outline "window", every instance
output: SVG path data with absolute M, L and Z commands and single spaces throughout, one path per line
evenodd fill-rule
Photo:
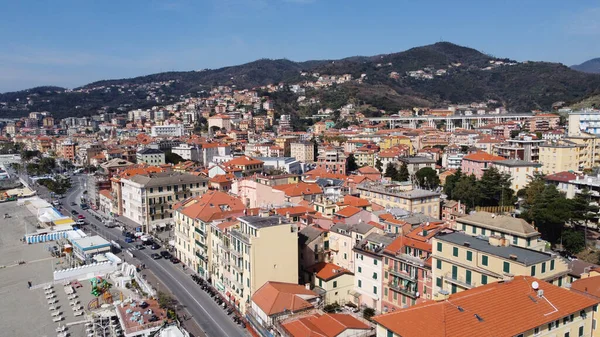
M 322 279 L 319 279 L 319 287 L 323 288 L 322 287 Z
M 391 330 L 387 330 L 387 337 L 395 337 L 393 336 L 394 334 Z
M 513 237 L 513 244 L 516 245 L 518 244 L 518 237 L 514 236 Z
M 467 256 L 467 260 L 470 261 L 472 261 L 472 253 L 471 251 L 467 251 L 466 256 Z
M 541 328 L 537 327 L 535 328 L 534 329 L 534 335 L 538 335 L 540 331 L 540 329 Z
M 482 275 L 481 277 L 481 281 L 482 285 L 486 285 L 487 283 L 487 275 Z
M 554 270 L 555 264 L 555 260 L 551 260 L 550 263 L 550 270 Z
M 486 230 L 487 229 L 483 228 L 481 230 L 481 235 L 485 236 L 486 234 Z
M 436 259 L 436 268 L 438 269 L 442 269 L 442 261 L 438 259 L 437 261 Z
M 437 250 L 438 252 L 442 252 L 442 244 L 443 243 L 439 242 L 437 244 Z
M 462 230 L 465 231 L 466 231 L 466 225 L 464 224 L 462 224 Z
M 472 228 L 472 233 L 475 234 L 476 234 L 476 228 L 474 225 Z
M 377 294 L 377 286 L 373 286 L 373 293 L 376 294 Z
M 457 247 L 453 247 L 453 255 L 454 257 L 458 257 L 458 249 Z
M 374 261 L 374 265 L 377 265 L 377 260 L 376 259 L 372 260 Z
M 554 327 L 554 322 L 550 322 L 548 325 L 548 331 L 551 331 Z
M 570 337 L 570 333 L 569 332 L 565 332 L 564 337 Z
M 333 288 L 336 288 L 337 286 L 337 281 L 333 281 Z
M 546 264 L 544 261 L 541 266 L 541 272 L 542 274 L 546 272 Z
M 348 259 L 347 258 L 347 254 L 345 252 L 343 255 L 344 260 Z
M 362 269 L 359 265 L 358 270 L 358 272 L 361 273 L 362 271 Z
M 532 266 L 531 267 L 531 276 L 535 276 L 536 270 L 536 266 L 534 265 Z
M 361 288 L 362 286 L 362 281 L 360 280 L 358 280 L 358 287 Z
M 579 327 L 579 331 L 578 335 L 579 337 L 583 337 L 584 335 L 584 327 L 582 326 Z
M 377 274 L 375 271 L 373 274 L 373 279 L 377 280 L 375 279 L 377 279 Z
M 508 262 L 504 262 L 503 265 L 503 271 L 506 273 L 510 273 L 510 263 Z
M 488 257 L 484 255 L 482 257 L 482 265 L 484 266 L 488 266 Z
M 436 281 L 436 286 L 441 288 L 442 286 L 442 280 L 441 278 L 437 278 Z

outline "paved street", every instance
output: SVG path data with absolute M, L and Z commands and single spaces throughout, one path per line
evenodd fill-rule
M 82 184 L 85 179 L 85 175 L 72 176 L 72 188 L 63 200 L 63 208 L 69 211 L 74 210 L 86 216 L 86 223 L 97 225 L 97 231 L 87 225 L 88 229 L 95 231 L 109 240 L 119 240 L 120 245 L 125 249 L 131 248 L 137 260 L 151 270 L 159 281 L 158 289 L 167 288 L 186 309 L 195 321 L 209 337 L 224 336 L 232 337 L 243 336 L 249 336 L 248 332 L 235 323 L 225 310 L 218 306 L 211 297 L 204 292 L 182 269 L 180 264 L 173 264 L 168 260 L 162 259 L 154 260 L 150 257 L 150 253 L 157 252 L 149 249 L 135 250 L 134 244 L 125 243 L 121 231 L 117 228 L 108 229 L 88 212 L 81 210 L 79 206 L 80 196 L 86 188 Z M 78 206 L 70 206 L 73 201 Z

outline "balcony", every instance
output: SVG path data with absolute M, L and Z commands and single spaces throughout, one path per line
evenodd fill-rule
M 195 241 L 196 245 L 205 249 L 206 249 L 206 245 L 203 244 L 203 243 L 196 239 Z
M 237 262 L 232 262 L 231 265 L 231 267 L 237 271 L 238 273 L 242 274 L 244 272 L 243 268 L 239 266 Z
M 196 232 L 204 237 L 206 237 L 206 236 L 205 232 L 200 229 L 197 227 L 195 227 L 195 230 Z
M 411 275 L 403 271 L 390 268 L 389 270 L 388 268 L 388 272 L 393 275 L 407 280 L 413 282 L 417 282 L 417 278 L 416 275 Z
M 230 251 L 231 255 L 238 258 L 242 258 L 243 257 L 243 253 L 238 251 L 235 249 L 231 249 Z
M 198 251 L 195 251 L 195 255 L 201 259 L 202 261 L 207 262 L 207 260 L 206 256 L 202 255 L 200 251 L 196 250 Z
M 464 278 L 457 275 L 453 275 L 452 273 L 446 273 L 445 276 L 444 280 L 449 283 L 454 284 L 467 289 L 472 289 L 470 288 L 476 287 L 476 283 L 471 280 L 472 281 L 466 282 L 468 281 Z
M 402 293 L 403 294 L 412 298 L 417 298 L 417 290 L 411 287 L 405 287 L 400 284 L 392 282 L 389 282 L 388 285 L 391 290 Z

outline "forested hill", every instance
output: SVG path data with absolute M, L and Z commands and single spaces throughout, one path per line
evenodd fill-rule
M 511 111 L 527 111 L 533 109 L 549 110 L 555 102 L 575 103 L 593 95 L 600 94 L 600 75 L 583 73 L 557 63 L 535 62 L 522 63 L 490 56 L 473 49 L 446 42 L 414 48 L 402 52 L 368 57 L 356 56 L 338 60 L 324 60 L 297 62 L 283 59 L 277 60 L 262 59 L 242 65 L 198 71 L 168 72 L 127 79 L 98 81 L 70 91 L 62 88 L 46 87 L 11 93 L 0 94 L 0 117 L 25 115 L 28 111 L 51 111 L 58 117 L 87 115 L 95 113 L 101 108 L 126 110 L 176 102 L 187 96 L 197 96 L 217 85 L 229 85 L 238 88 L 247 88 L 283 82 L 291 84 L 317 80 L 313 74 L 326 75 L 352 74 L 353 81 L 336 86 L 346 98 L 353 98 L 362 104 L 395 113 L 398 109 L 419 106 L 442 106 L 452 103 L 484 102 L 492 99 Z M 320 93 L 321 103 L 326 108 L 329 95 Z

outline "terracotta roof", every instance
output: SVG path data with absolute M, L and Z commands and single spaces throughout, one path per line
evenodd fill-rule
M 557 173 L 545 176 L 545 179 L 549 181 L 566 182 L 577 179 L 578 175 L 573 172 L 568 171 L 564 171 L 562 172 L 557 172 Z
M 600 276 L 594 276 L 590 277 L 584 278 L 574 281 L 571 285 L 571 290 L 579 293 L 595 297 L 596 299 L 600 299 Z
M 516 276 L 513 281 L 496 282 L 451 295 L 447 300 L 436 302 L 427 301 L 409 308 L 374 317 L 375 322 L 403 337 L 412 337 L 429 336 L 433 337 L 504 336 L 514 336 L 564 317 L 597 304 L 598 301 L 532 277 L 524 276 Z M 540 290 L 544 291 L 544 298 L 540 298 L 531 286 L 534 281 L 538 282 Z
M 362 174 L 381 174 L 377 169 L 370 166 L 365 166 L 358 169 L 358 171 Z
M 349 270 L 332 263 L 321 262 L 309 267 L 309 270 L 313 272 L 317 278 L 321 279 L 325 281 L 329 281 L 330 280 L 346 274 L 353 275 L 353 273 Z
M 292 311 L 296 312 L 301 310 L 313 308 L 313 305 L 307 301 L 318 296 L 314 291 L 308 289 L 304 286 L 290 283 L 276 282 L 269 281 L 257 290 L 252 297 L 252 301 L 264 312 L 268 315 L 272 315 L 282 313 L 285 311 Z
M 265 163 L 261 161 L 247 156 L 240 156 L 228 161 L 224 163 L 223 164 L 227 166 L 239 166 L 258 165 L 263 164 Z
M 432 247 L 430 243 L 420 241 L 404 236 L 399 236 L 389 245 L 385 249 L 386 252 L 391 254 L 402 253 L 405 251 L 405 247 L 415 248 L 423 251 L 430 252 L 432 251 Z
M 325 314 L 321 316 L 317 314 L 313 315 L 307 316 L 291 321 L 282 324 L 282 327 L 288 332 L 290 336 L 297 337 L 334 337 L 339 336 L 347 330 L 349 329 L 370 330 L 370 326 L 366 324 L 354 317 L 348 314 Z
M 99 194 L 111 200 L 113 199 L 113 195 L 112 197 L 111 192 L 109 189 L 101 189 L 100 191 L 99 189 Z
M 358 207 L 367 207 L 371 205 L 371 202 L 367 200 L 362 198 L 349 195 L 345 195 L 343 201 L 343 203 L 351 206 Z
M 312 183 L 299 182 L 297 183 L 286 184 L 274 186 L 273 189 L 279 190 L 284 192 L 286 196 L 290 196 L 291 197 L 305 195 L 322 194 L 323 192 L 321 188 L 318 184 Z
M 209 191 L 201 196 L 188 199 L 181 203 L 174 206 L 173 208 L 184 215 L 191 218 L 205 221 L 209 221 L 216 215 L 220 215 L 226 212 L 242 212 L 245 208 L 243 202 L 238 198 L 220 191 Z
M 302 206 L 295 206 L 291 207 L 286 207 L 275 209 L 275 213 L 282 216 L 285 216 L 289 214 L 291 216 L 299 215 L 303 215 L 307 213 L 315 213 L 317 212 L 313 209 L 308 207 Z
M 346 218 L 355 215 L 361 211 L 363 209 L 352 206 L 348 206 L 336 212 L 335 215 L 341 216 Z
M 490 153 L 482 152 L 475 152 L 477 153 L 472 153 L 463 157 L 463 160 L 467 160 L 479 162 L 485 162 L 498 161 L 505 160 L 506 158 L 489 154 Z
M 229 174 L 224 174 L 216 175 L 212 178 L 209 181 L 209 182 L 214 183 L 219 183 L 219 184 L 223 183 L 232 182 L 235 178 L 236 177 L 232 174 L 228 173 Z

